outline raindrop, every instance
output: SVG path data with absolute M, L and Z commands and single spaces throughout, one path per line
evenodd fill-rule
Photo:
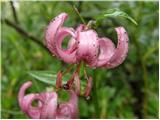
M 90 96 L 88 96 L 87 95 L 86 100 L 90 100 Z
M 67 90 L 69 89 L 69 86 L 66 84 L 64 84 L 63 87 L 66 91 Z

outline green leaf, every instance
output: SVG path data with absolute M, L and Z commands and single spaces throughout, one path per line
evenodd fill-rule
M 136 21 L 126 13 L 118 9 L 110 9 L 104 12 L 100 15 L 97 17 L 95 18 L 97 18 L 96 21 L 98 21 L 105 18 L 110 17 L 117 17 L 118 16 L 126 18 L 132 22 L 136 25 L 138 25 Z
M 30 71 L 29 74 L 31 76 L 35 78 L 35 79 L 40 81 L 46 84 L 48 84 L 53 86 L 57 85 L 56 84 L 57 73 L 52 71 Z M 83 93 L 85 89 L 87 82 L 87 80 L 81 79 L 80 78 L 81 84 L 81 89 L 82 91 L 81 92 Z M 66 74 L 66 75 L 62 77 L 62 80 L 63 84 L 67 83 L 67 82 L 71 76 L 71 74 Z
M 47 84 L 54 85 L 56 84 L 57 73 L 56 73 L 52 71 L 30 71 L 29 74 L 30 75 L 36 79 L 42 82 Z M 69 78 L 69 76 L 68 75 L 64 75 L 66 76 L 62 78 L 65 83 Z

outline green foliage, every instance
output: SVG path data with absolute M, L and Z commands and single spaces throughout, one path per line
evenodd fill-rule
M 104 19 L 99 22 L 99 26 L 95 29 L 98 33 L 99 37 L 105 36 L 111 39 L 116 45 L 117 41 L 117 36 L 113 28 L 120 26 L 124 26 L 129 36 L 129 51 L 128 56 L 124 63 L 114 69 L 99 68 L 95 70 L 92 70 L 87 67 L 86 69 L 89 75 L 93 76 L 94 83 L 90 101 L 80 97 L 79 100 L 80 118 L 154 118 L 158 118 L 159 93 L 158 78 L 158 66 L 159 62 L 158 55 L 158 37 L 159 33 L 158 24 L 158 2 L 129 1 L 111 2 L 103 1 L 99 2 L 93 1 L 69 2 L 60 1 L 55 2 L 49 1 L 37 1 L 33 2 L 25 1 L 17 1 L 15 5 L 19 24 L 17 24 L 29 33 L 35 36 L 44 44 L 44 31 L 50 20 L 62 12 L 66 12 L 70 15 L 68 19 L 65 23 L 65 26 L 71 26 L 75 28 L 81 23 L 81 20 L 73 9 L 72 4 L 75 5 L 86 22 L 92 20 L 102 12 L 111 9 L 115 9 L 111 14 L 113 16 L 123 16 L 123 17 L 111 17 L 107 12 L 107 19 Z M 56 79 L 56 73 L 60 70 L 66 70 L 67 65 L 49 54 L 44 49 L 34 42 L 18 33 L 14 29 L 2 22 L 1 25 L 2 51 L 1 55 L 2 67 L 1 71 L 2 75 L 1 80 L 1 118 L 12 118 L 16 119 L 21 118 L 27 118 L 27 116 L 20 111 L 17 99 L 17 94 L 21 85 L 28 80 L 33 80 L 33 85 L 27 92 L 36 92 L 49 91 L 47 90 L 52 89 Z M 2 19 L 6 18 L 14 22 L 14 20 L 11 7 L 9 2 L 1 2 L 1 13 Z M 137 27 L 130 22 L 122 18 L 126 17 L 130 19 L 125 13 L 132 17 L 138 23 Z M 83 67 L 80 72 L 81 80 L 83 85 L 82 89 L 84 89 L 86 82 L 83 76 Z M 67 98 L 67 94 L 60 93 L 62 99 Z M 71 77 L 69 73 L 62 82 L 66 82 L 67 76 Z M 51 74 L 45 73 L 43 71 L 51 71 Z M 29 71 L 32 76 L 28 75 Z M 63 46 L 67 46 L 65 42 Z M 37 74 L 40 70 L 41 74 Z M 122 11 L 117 11 L 116 9 L 120 10 Z
M 136 21 L 126 13 L 125 12 L 118 9 L 110 9 L 104 12 L 100 15 L 97 17 L 96 16 L 96 21 L 100 21 L 102 19 L 109 17 L 118 17 L 118 16 L 126 18 L 132 22 L 136 25 L 138 25 Z
M 53 71 L 30 71 L 29 74 L 34 78 L 35 78 L 40 81 L 44 83 L 46 83 L 50 85 L 55 85 L 57 76 L 57 75 L 58 74 Z M 65 80 L 65 82 L 70 78 L 66 77 L 64 78 Z

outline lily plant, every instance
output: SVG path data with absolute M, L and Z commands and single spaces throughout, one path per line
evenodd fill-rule
M 61 69 L 57 74 L 56 85 L 55 83 L 56 90 L 51 92 L 32 93 L 25 95 L 26 90 L 33 85 L 31 81 L 25 82 L 21 87 L 18 96 L 19 105 L 23 112 L 27 114 L 31 118 L 35 119 L 44 118 L 42 119 L 50 118 L 48 119 L 57 118 L 78 118 L 79 113 L 78 106 L 78 98 L 81 94 L 81 83 L 79 74 L 82 62 L 83 63 L 91 68 L 103 67 L 108 69 L 118 67 L 122 62 L 123 63 L 127 55 L 128 51 L 128 42 L 129 40 L 128 35 L 124 27 L 120 26 L 115 28 L 116 33 L 117 31 L 118 40 L 117 47 L 112 41 L 112 40 L 107 37 L 99 37 L 97 32 L 88 25 L 84 24 L 81 24 L 75 29 L 71 27 L 66 27 L 62 25 L 66 20 L 69 14 L 65 13 L 61 13 L 51 21 L 47 27 L 45 33 L 45 41 L 46 45 L 50 52 L 60 60 L 64 61 L 64 62 L 72 65 L 75 64 L 77 66 L 67 83 L 63 83 L 62 79 L 66 73 L 62 73 Z M 88 75 L 86 71 L 84 71 L 85 77 L 87 80 L 87 84 L 84 92 L 82 96 L 89 97 L 91 92 L 93 82 L 92 80 L 92 76 Z M 63 89 L 70 95 L 70 100 L 62 103 L 58 102 L 59 97 L 57 91 Z M 66 36 L 71 36 L 70 40 L 69 40 L 67 49 L 63 49 L 62 46 L 63 41 Z M 107 15 L 119 15 L 121 16 L 126 15 L 122 12 L 119 12 L 115 11 L 113 13 Z M 35 106 L 31 105 L 34 101 L 38 101 L 38 104 Z M 67 73 L 71 70 L 67 69 Z M 128 17 L 132 21 L 132 19 Z

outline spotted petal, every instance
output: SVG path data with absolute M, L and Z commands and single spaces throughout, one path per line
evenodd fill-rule
M 58 30 L 66 19 L 67 19 L 68 15 L 66 13 L 62 13 L 59 15 L 51 21 L 47 27 L 45 34 L 45 40 L 47 48 L 51 51 L 52 54 L 56 55 L 56 52 L 55 47 L 56 49 L 55 40 L 56 34 Z
M 76 46 L 74 45 L 67 50 L 63 50 L 61 46 L 62 46 L 62 44 L 64 37 L 68 36 L 69 35 L 74 38 L 75 36 L 74 30 L 72 28 L 68 28 L 62 27 L 63 24 L 66 19 L 67 19 L 68 15 L 66 13 L 62 13 L 59 15 L 51 22 L 50 23 L 47 28 L 45 36 L 46 44 L 48 49 L 55 55 L 61 59 L 65 62 L 70 63 L 74 63 L 76 60 L 75 56 L 75 52 L 72 52 L 75 50 Z
M 67 50 L 63 50 L 62 47 L 62 43 L 65 37 L 69 35 L 70 35 L 74 38 L 75 37 L 74 30 L 72 28 L 68 28 L 62 27 L 64 28 L 60 28 L 57 33 L 56 36 L 55 45 L 56 43 L 56 52 L 58 57 L 60 58 L 64 61 L 68 63 L 72 63 L 76 62 L 76 58 L 75 54 L 76 56 L 76 52 L 75 50 L 77 49 L 77 45 L 75 42 L 74 45 L 70 46 L 71 47 Z
M 105 66 L 105 67 L 110 68 L 112 68 L 116 67 L 122 63 L 125 59 L 127 55 L 128 51 L 128 43 L 129 39 L 127 33 L 123 27 L 120 27 L 116 28 L 116 29 L 118 36 L 118 44 L 117 48 L 116 48 L 114 53 L 110 60 L 109 60 Z
M 79 60 L 84 60 L 90 65 L 95 61 L 98 53 L 98 48 L 99 46 L 98 41 L 98 37 L 96 32 L 92 30 L 85 30 L 87 31 L 82 31 L 78 33 L 77 37 L 78 43 L 78 47 L 76 55 L 77 59 L 77 60 L 81 61 Z
M 97 60 L 96 67 L 101 67 L 107 63 L 113 55 L 115 50 L 115 48 L 114 44 L 110 39 L 106 38 L 99 38 L 99 51 L 100 49 L 99 54 Z

